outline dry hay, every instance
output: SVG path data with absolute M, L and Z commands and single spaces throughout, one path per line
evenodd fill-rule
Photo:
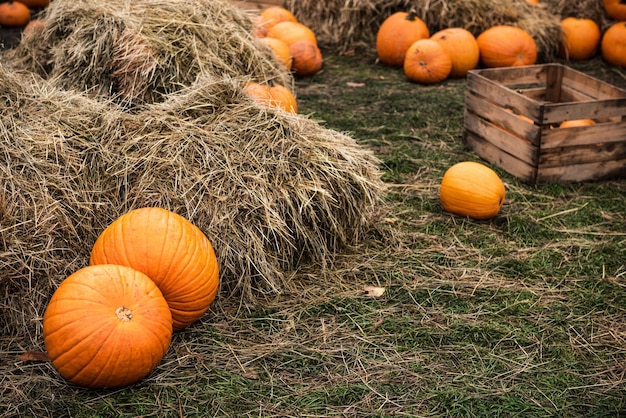
M 170 94 L 192 84 L 201 73 L 236 76 L 244 73 L 259 81 L 272 80 L 284 85 L 292 85 L 291 75 L 286 73 L 267 48 L 260 48 L 252 35 L 252 21 L 250 15 L 223 0 L 74 0 L 52 2 L 41 17 L 45 24 L 44 29 L 34 31 L 23 38 L 21 43 L 5 58 L 21 68 L 35 72 L 47 79 L 54 80 L 63 88 L 119 97 L 123 101 L 133 104 L 162 101 Z
M 521 27 L 529 32 L 537 42 L 540 58 L 546 60 L 555 55 L 561 38 L 560 27 L 560 18 L 545 7 L 535 7 L 528 4 L 523 0 L 429 0 L 425 1 L 393 0 L 382 1 L 372 0 L 333 0 L 322 2 L 311 0 L 286 0 L 286 7 L 293 11 L 299 20 L 313 28 L 320 42 L 344 52 L 364 47 L 371 49 L 375 44 L 376 33 L 383 20 L 393 12 L 414 10 L 427 24 L 431 33 L 449 27 L 464 27 L 476 36 L 489 27 L 500 24 L 509 24 Z
M 0 170 L 0 331 L 22 347 L 40 346 L 41 318 L 48 299 L 64 277 L 87 264 L 89 251 L 98 234 L 115 218 L 130 209 L 145 206 L 162 206 L 183 215 L 200 227 L 214 244 L 221 271 L 221 297 L 235 297 L 241 303 L 255 303 L 289 289 L 293 273 L 303 266 L 315 267 L 322 276 L 336 253 L 357 242 L 377 220 L 383 189 L 376 158 L 347 135 L 325 128 L 310 118 L 260 106 L 242 91 L 244 86 L 254 75 L 222 70 L 218 59 L 213 69 L 183 80 L 177 65 L 162 69 L 154 80 L 179 80 L 165 98 L 158 89 L 168 86 L 145 84 L 143 97 L 164 99 L 137 104 L 130 111 L 116 94 L 92 94 L 95 87 L 111 82 L 106 73 L 85 74 L 82 82 L 75 68 L 61 74 L 60 63 L 50 66 L 51 73 L 17 69 L 23 61 L 15 61 L 0 64 L 0 146 L 4 158 Z M 65 27 L 66 33 L 90 33 L 107 38 L 97 27 L 81 30 Z M 48 21 L 48 32 L 62 31 L 64 23 Z M 89 58 L 102 64 L 100 48 Z M 98 64 L 83 67 L 96 71 Z

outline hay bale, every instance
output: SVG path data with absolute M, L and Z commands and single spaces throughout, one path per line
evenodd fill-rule
M 35 72 L 46 79 L 53 80 L 63 89 L 74 89 L 114 97 L 120 101 L 134 105 L 162 101 L 169 95 L 191 84 L 203 73 L 235 76 L 248 75 L 259 81 L 273 81 L 288 86 L 294 81 L 267 48 L 260 48 L 252 35 L 252 16 L 224 0 L 113 0 L 107 1 L 87 0 L 53 1 L 43 12 L 44 28 L 24 37 L 16 48 L 6 53 L 5 60 L 17 67 Z
M 393 12 L 413 10 L 425 21 L 432 33 L 448 27 L 464 27 L 476 36 L 489 27 L 500 24 L 516 25 L 528 31 L 537 42 L 540 59 L 547 60 L 556 55 L 561 36 L 559 22 L 559 18 L 543 7 L 534 7 L 521 0 L 447 0 L 418 2 L 406 0 L 331 0 L 324 2 L 309 0 L 286 0 L 286 7 L 293 11 L 299 20 L 311 27 L 318 35 L 319 42 L 329 47 L 344 52 L 360 48 L 374 49 L 376 33 L 382 21 Z

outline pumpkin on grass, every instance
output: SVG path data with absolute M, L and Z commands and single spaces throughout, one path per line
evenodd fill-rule
M 617 22 L 611 25 L 605 32 L 602 38 L 601 45 L 601 54 L 604 60 L 611 65 L 617 66 L 626 67 L 626 21 L 622 22 Z
M 444 174 L 440 187 L 440 201 L 444 210 L 450 213 L 479 220 L 484 220 L 492 218 L 497 215 L 505 199 L 505 187 L 499 176 L 490 168 L 478 162 L 465 161 L 453 165 Z
M 427 26 L 424 21 L 417 16 L 415 12 L 396 12 L 386 18 L 379 28 L 376 37 L 376 49 L 379 60 L 387 65 L 395 67 L 403 67 L 404 59 L 407 49 L 416 41 L 422 39 L 429 38 L 430 34 Z
M 91 251 L 90 264 L 116 264 L 130 267 L 143 273 L 152 279 L 162 292 L 171 310 L 174 331 L 181 330 L 197 320 L 206 312 L 216 296 L 218 288 L 218 266 L 212 245 L 200 229 L 185 218 L 173 212 L 157 207 L 146 207 L 129 211 L 112 222 L 98 237 Z
M 452 68 L 452 61 L 449 54 L 439 42 L 431 39 L 422 39 L 413 43 L 407 50 L 403 66 L 405 74 L 409 80 L 423 84 L 431 84 L 443 81 L 448 77 Z
M 560 24 L 563 34 L 563 38 L 560 50 L 561 56 L 571 60 L 584 60 L 592 58 L 596 53 L 600 44 L 601 36 L 601 32 L 597 24 L 594 20 L 586 18 L 581 18 L 569 17 L 562 20 Z
M 473 34 L 465 29 L 458 27 L 442 29 L 431 36 L 432 39 L 440 43 L 449 55 L 452 61 L 452 68 L 449 76 L 453 78 L 458 78 L 466 76 L 467 72 L 473 69 L 478 65 L 480 54 L 479 47 Z
M 619 21 L 626 21 L 626 0 L 603 0 L 604 9 L 607 15 L 613 19 Z
M 29 23 L 31 16 L 30 9 L 24 4 L 18 1 L 7 1 L 0 4 L 0 26 L 9 27 L 25 27 Z
M 125 266 L 103 264 L 84 268 L 67 277 L 55 291 L 43 315 L 43 338 L 46 349 L 53 366 L 65 380 L 77 385 L 90 388 L 113 388 L 127 386 L 140 380 L 149 374 L 158 364 L 167 351 L 172 335 L 172 317 L 167 303 L 155 283 L 142 273 Z
M 518 27 L 507 25 L 499 25 L 488 28 L 476 37 L 480 52 L 480 60 L 485 67 L 504 67 L 528 65 L 535 64 L 537 57 L 537 46 L 534 40 L 529 33 Z
M 318 46 L 314 43 L 308 40 L 303 40 L 292 43 L 289 47 L 290 52 L 293 60 L 292 65 L 292 69 L 295 75 L 301 77 L 312 76 L 321 70 L 323 66 L 323 59 L 322 54 Z

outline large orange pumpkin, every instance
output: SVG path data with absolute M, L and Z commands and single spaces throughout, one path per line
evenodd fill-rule
M 452 165 L 444 174 L 440 187 L 440 201 L 444 210 L 450 213 L 479 220 L 489 219 L 497 215 L 505 199 L 505 187 L 499 176 L 490 168 L 478 162 L 466 161 Z
M 452 27 L 441 30 L 432 35 L 431 39 L 438 41 L 448 53 L 452 61 L 452 68 L 449 76 L 454 78 L 465 77 L 468 71 L 473 69 L 478 65 L 480 54 L 479 47 L 473 34 L 464 28 L 456 27 Z
M 420 39 L 412 44 L 407 51 L 405 57 L 403 66 L 404 72 L 409 80 L 423 84 L 431 84 L 443 81 L 448 77 L 452 68 L 452 61 L 449 54 L 440 43 L 432 39 Z
M 63 378 L 76 385 L 92 388 L 110 388 L 126 386 L 142 379 L 154 369 L 168 350 L 172 334 L 172 317 L 167 303 L 158 287 L 144 274 L 128 267 L 104 264 L 96 266 L 89 266 L 77 271 L 65 279 L 54 293 L 43 316 L 43 338 L 46 349 L 53 366 Z
M 611 25 L 605 32 L 602 38 L 601 45 L 601 53 L 604 60 L 611 65 L 626 67 L 626 21 L 622 22 L 617 22 Z
M 281 22 L 271 27 L 267 32 L 266 36 L 276 38 L 281 40 L 289 46 L 294 43 L 301 40 L 307 40 L 317 45 L 317 39 L 315 33 L 307 26 L 298 22 L 284 21 L 286 22 Z
M 298 22 L 298 21 L 294 14 L 286 8 L 279 6 L 269 6 L 261 11 L 255 20 L 255 36 L 260 37 L 266 36 L 269 29 L 276 24 L 285 21 Z
M 312 76 L 321 70 L 323 66 L 323 59 L 322 54 L 318 46 L 308 40 L 303 40 L 292 43 L 289 48 L 292 58 L 293 58 L 292 69 L 296 76 L 301 77 Z
M 390 66 L 399 67 L 403 66 L 405 54 L 408 49 L 415 41 L 426 38 L 430 36 L 428 28 L 424 21 L 417 16 L 414 12 L 396 12 L 386 18 L 379 28 L 376 37 L 376 49 L 379 60 L 385 64 Z
M 31 16 L 30 9 L 22 3 L 18 1 L 8 1 L 0 4 L 0 26 L 9 27 L 25 27 L 29 23 Z
M 507 25 L 499 25 L 488 28 L 476 37 L 480 52 L 480 60 L 485 67 L 506 67 L 513 66 L 530 65 L 535 63 L 537 58 L 537 46 L 535 42 L 528 32 L 518 27 Z
M 626 21 L 626 0 L 603 0 L 603 4 L 606 14 L 613 19 L 620 21 Z
M 288 71 L 291 70 L 293 59 L 289 47 L 286 43 L 279 39 L 266 36 L 258 39 L 263 44 L 267 46 L 271 49 L 273 54 L 276 58 Z
M 563 57 L 572 60 L 584 60 L 592 58 L 596 53 L 600 44 L 601 32 L 596 22 L 592 19 L 584 18 L 567 17 L 561 21 L 561 27 L 563 35 L 563 39 L 560 52 Z
M 90 264 L 116 264 L 128 266 L 144 273 L 154 281 L 164 295 L 172 313 L 174 331 L 183 329 L 198 319 L 206 312 L 216 296 L 219 282 L 218 266 L 212 245 L 200 229 L 182 216 L 162 208 L 147 207 L 129 211 L 112 222 L 100 235 L 93 246 L 90 258 Z

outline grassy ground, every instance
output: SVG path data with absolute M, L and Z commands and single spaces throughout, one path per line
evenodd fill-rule
M 7 395 L 0 399 L 0 416 L 145 417 L 260 416 L 264 417 L 399 416 L 510 417 L 626 417 L 626 182 L 621 180 L 593 183 L 528 186 L 497 168 L 507 187 L 507 201 L 495 220 L 478 222 L 443 213 L 438 201 L 438 186 L 445 169 L 455 162 L 479 159 L 462 145 L 465 80 L 451 80 L 429 87 L 408 83 L 401 71 L 377 65 L 373 56 L 337 56 L 327 53 L 323 73 L 297 82 L 300 111 L 334 129 L 348 132 L 379 156 L 389 190 L 390 214 L 359 248 L 339 257 L 330 274 L 321 277 L 315 268 L 294 275 L 298 290 L 248 310 L 222 294 L 203 321 L 176 335 L 167 356 L 154 373 L 140 383 L 118 391 L 93 391 L 67 386 L 47 364 L 18 362 L 0 381 Z M 626 89 L 626 71 L 606 67 L 598 59 L 575 66 Z M 368 296 L 365 285 L 385 288 L 383 296 Z

